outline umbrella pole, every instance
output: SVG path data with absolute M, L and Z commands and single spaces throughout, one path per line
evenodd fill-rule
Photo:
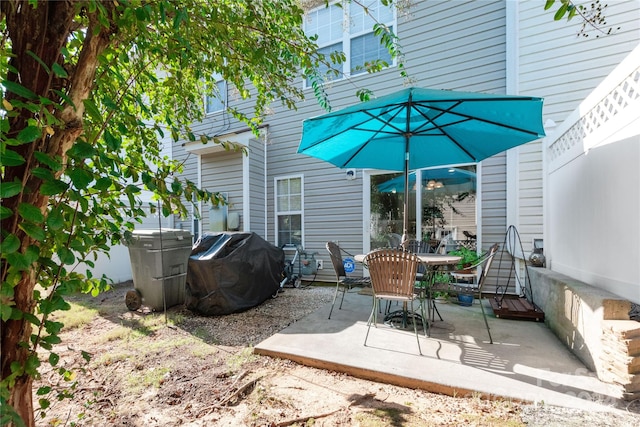
M 409 192 L 410 194 L 409 185 L 409 138 L 408 134 L 405 134 L 405 153 L 404 176 L 404 207 L 403 224 L 403 228 L 402 243 L 403 243 L 409 240 L 408 231 L 409 220 L 408 216 L 409 212 Z

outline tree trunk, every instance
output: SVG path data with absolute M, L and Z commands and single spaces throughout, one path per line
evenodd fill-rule
M 28 52 L 33 52 L 50 70 L 55 63 L 62 65 L 61 49 L 67 43 L 77 11 L 75 1 L 56 1 L 38 2 L 34 8 L 26 1 L 5 1 L 0 2 L 0 12 L 6 16 L 7 30 L 11 43 L 13 56 L 9 62 L 19 73 L 8 72 L 7 80 L 21 84 L 39 96 L 61 103 L 51 90 L 56 89 L 66 93 L 76 106 L 65 105 L 64 109 L 55 112 L 55 116 L 61 120 L 61 125 L 55 128 L 53 137 L 43 132 L 43 137 L 31 143 L 10 147 L 26 159 L 24 165 L 5 167 L 3 181 L 7 182 L 18 180 L 23 183 L 23 190 L 18 195 L 2 200 L 2 206 L 11 209 L 14 214 L 2 220 L 2 235 L 13 234 L 21 241 L 20 252 L 24 253 L 29 246 L 39 244 L 18 228 L 20 221 L 16 212 L 19 203 L 28 203 L 46 211 L 49 198 L 38 193 L 42 182 L 30 172 L 39 165 L 32 154 L 37 151 L 64 158 L 67 151 L 82 132 L 83 100 L 87 100 L 93 87 L 99 56 L 108 45 L 113 28 L 99 33 L 90 25 L 76 69 L 69 74 L 68 80 L 62 80 L 48 73 Z M 32 328 L 30 321 L 21 319 L 4 321 L 0 324 L 2 380 L 7 379 L 13 373 L 12 364 L 24 366 L 27 359 L 35 350 L 30 344 Z M 28 426 L 35 426 L 32 397 L 32 377 L 26 374 L 16 378 L 9 388 L 10 393 L 8 402 Z M 36 302 L 33 295 L 38 265 L 34 263 L 29 270 L 23 272 L 20 282 L 14 289 L 14 308 L 24 313 L 34 313 Z M 8 137 L 14 139 L 35 115 L 23 107 L 18 115 L 10 118 Z M 6 259 L 2 259 L 0 271 L 2 282 L 6 282 L 9 266 Z M 11 92 L 4 94 L 9 103 L 13 100 L 28 101 Z M 114 2 L 106 2 L 106 9 L 114 8 Z M 95 23 L 95 17 L 89 16 L 90 23 Z

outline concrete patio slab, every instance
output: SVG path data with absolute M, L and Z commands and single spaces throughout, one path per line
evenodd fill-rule
M 372 304 L 371 296 L 359 294 L 357 288 L 347 294 L 342 309 L 334 309 L 331 320 L 327 319 L 331 305 L 325 306 L 255 346 L 255 353 L 288 359 L 309 366 L 342 372 L 361 378 L 455 396 L 480 394 L 485 398 L 502 398 L 528 402 L 592 410 L 608 410 L 618 402 L 620 391 L 615 385 L 600 382 L 556 337 L 543 323 L 495 318 L 487 300 L 483 300 L 494 343 L 490 344 L 478 300 L 470 308 L 451 303 L 437 305 L 443 320 L 436 319 L 431 328 L 431 336 L 427 337 L 419 330 L 422 355 L 418 353 L 418 346 L 412 326 L 406 329 L 391 327 L 383 323 L 382 316 L 378 316 L 378 325 L 370 330 L 367 346 L 363 345 Z

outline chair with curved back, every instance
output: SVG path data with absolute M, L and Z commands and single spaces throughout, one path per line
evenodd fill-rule
M 416 254 L 400 249 L 383 248 L 372 251 L 365 256 L 364 262 L 368 267 L 370 273 L 373 292 L 373 307 L 367 325 L 367 332 L 364 345 L 366 345 L 372 321 L 377 328 L 377 315 L 380 299 L 403 302 L 406 310 L 410 309 L 413 314 L 413 302 L 416 300 L 420 301 L 420 313 L 424 329 L 426 320 L 422 300 L 414 289 L 417 271 L 421 261 Z M 422 355 L 416 321 L 414 317 L 413 325 L 420 355 Z
M 421 253 L 433 253 L 434 251 L 428 242 L 418 240 L 414 239 L 409 239 L 402 243 L 401 244 L 402 248 L 410 252 L 418 254 Z
M 457 280 L 461 279 L 474 281 L 470 285 L 468 291 L 479 294 L 480 304 L 485 324 L 491 344 L 493 344 L 491 333 L 482 301 L 482 289 L 493 260 L 499 248 L 499 244 L 495 243 L 489 249 L 483 257 L 474 265 L 469 267 L 470 273 L 457 272 L 455 271 L 450 273 L 453 278 Z
M 330 241 L 326 243 L 326 247 L 329 253 L 333 268 L 336 275 L 336 288 L 331 308 L 328 319 L 331 319 L 332 314 L 339 290 L 342 289 L 342 295 L 339 307 L 341 309 L 346 291 L 355 286 L 365 287 L 371 285 L 370 277 L 354 276 L 347 276 L 344 265 L 344 261 L 342 255 L 342 251 L 337 243 Z

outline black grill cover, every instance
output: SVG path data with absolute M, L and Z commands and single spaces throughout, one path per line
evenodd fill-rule
M 186 283 L 185 304 L 188 309 L 202 315 L 208 316 L 229 314 L 243 311 L 260 304 L 277 292 L 284 268 L 284 251 L 266 241 L 255 233 L 228 233 L 206 234 L 196 242 L 189 258 Z

